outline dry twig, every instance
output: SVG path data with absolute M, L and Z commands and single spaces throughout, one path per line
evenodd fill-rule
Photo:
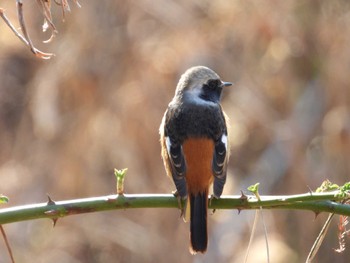
M 11 22 L 7 17 L 3 8 L 0 8 L 0 16 L 8 26 L 21 41 L 30 48 L 31 51 L 38 57 L 42 59 L 49 59 L 55 55 L 53 53 L 49 53 L 43 52 L 36 48 L 33 44 L 28 32 L 24 18 L 23 11 L 23 0 L 16 0 L 17 12 L 18 19 L 20 26 L 21 30 L 23 34 L 19 33 L 15 26 Z M 45 33 L 49 28 L 52 30 L 50 38 L 42 42 L 47 43 L 52 41 L 55 36 L 58 32 L 52 18 L 51 9 L 51 0 L 36 0 L 42 12 L 44 17 L 44 22 L 42 28 Z M 62 8 L 62 17 L 64 21 L 65 16 L 65 12 L 71 10 L 67 0 L 54 0 L 54 3 Z M 72 1 L 80 8 L 81 6 L 77 0 Z
M 7 236 L 4 230 L 2 225 L 0 225 L 0 231 L 4 239 L 5 243 L 7 249 L 12 263 L 15 263 L 14 257 L 12 251 L 11 247 L 7 238 Z

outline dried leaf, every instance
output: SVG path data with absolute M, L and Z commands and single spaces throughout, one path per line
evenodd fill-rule
M 350 231 L 346 229 L 346 225 L 347 225 L 349 221 L 347 216 L 341 216 L 339 217 L 338 230 L 338 238 L 339 246 L 337 249 L 333 249 L 338 253 L 343 253 L 341 252 L 345 251 L 346 247 L 345 237 L 348 236 Z

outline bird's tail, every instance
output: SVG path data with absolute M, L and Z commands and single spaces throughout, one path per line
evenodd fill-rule
M 207 230 L 207 217 L 208 195 L 208 190 L 194 195 L 190 193 L 190 236 L 191 242 L 190 251 L 192 254 L 196 254 L 198 252 L 204 253 L 207 248 L 208 239 Z

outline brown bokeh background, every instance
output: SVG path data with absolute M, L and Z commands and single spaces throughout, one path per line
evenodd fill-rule
M 164 111 L 172 97 L 179 77 L 187 68 L 196 65 L 206 65 L 215 70 L 224 80 L 234 82 L 234 87 L 226 89 L 222 104 L 230 119 L 232 152 L 225 194 L 237 194 L 253 183 L 260 182 L 260 194 L 298 194 L 317 188 L 326 178 L 340 185 L 349 180 L 350 164 L 350 6 L 347 0 L 321 1 L 248 1 L 244 0 L 192 1 L 140 1 L 81 1 L 82 9 L 74 6 L 62 23 L 60 8 L 54 7 L 54 17 L 59 34 L 51 44 L 41 44 L 50 34 L 40 32 L 42 17 L 35 1 L 24 1 L 25 18 L 34 42 L 41 50 L 54 52 L 57 56 L 47 61 L 36 59 L 0 20 L 0 192 L 10 197 L 10 203 L 3 207 L 45 202 L 47 192 L 56 200 L 80 198 L 111 194 L 115 192 L 113 168 L 129 168 L 125 185 L 127 193 L 168 193 L 175 188 L 165 174 L 160 155 L 158 128 Z M 188 252 L 188 224 L 183 223 L 176 209 L 139 209 L 78 215 L 59 220 L 54 229 L 50 220 L 37 220 L 4 225 L 17 262 L 243 262 L 255 212 L 222 210 L 209 217 L 210 240 L 208 252 L 204 255 L 191 256 Z M 311 212 L 266 210 L 263 215 L 267 226 L 271 262 L 304 262 L 311 247 L 327 216 L 323 213 L 317 217 Z M 342 254 L 336 254 L 333 249 L 338 247 L 336 217 L 314 262 L 350 262 L 349 248 Z M 266 262 L 266 248 L 260 219 L 247 262 Z M 11 19 L 16 20 L 15 1 L 0 1 Z M 0 242 L 0 262 L 9 262 L 4 243 Z

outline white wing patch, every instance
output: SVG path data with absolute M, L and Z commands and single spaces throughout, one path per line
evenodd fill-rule
M 228 140 L 226 135 L 224 133 L 221 138 L 222 143 L 225 145 L 225 149 L 227 149 Z
M 170 155 L 171 140 L 170 139 L 168 135 L 166 138 L 165 136 L 165 141 L 168 154 Z

